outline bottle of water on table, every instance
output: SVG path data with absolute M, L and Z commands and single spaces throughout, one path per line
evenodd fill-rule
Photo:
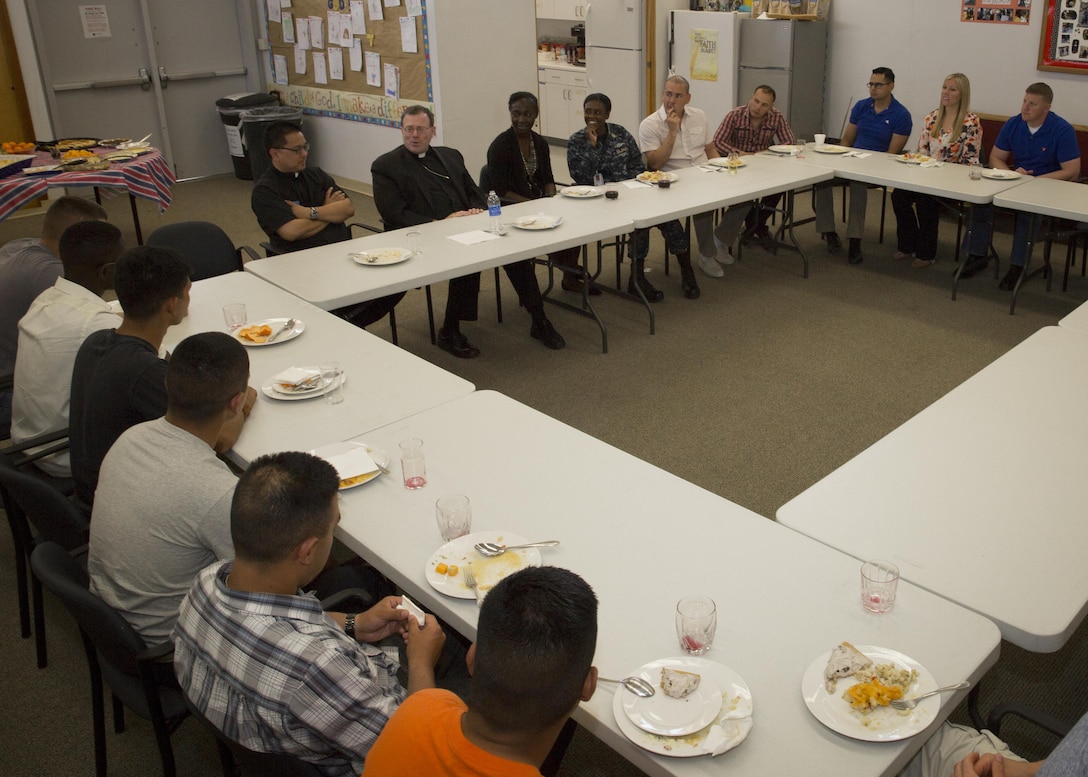
M 487 197 L 487 204 L 490 224 L 489 228 L 492 233 L 501 233 L 502 229 L 501 220 L 501 205 L 499 197 L 494 190 L 490 190 Z

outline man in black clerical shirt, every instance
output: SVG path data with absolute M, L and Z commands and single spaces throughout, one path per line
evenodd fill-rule
M 310 147 L 298 124 L 285 121 L 271 123 L 265 134 L 266 146 L 271 159 L 271 167 L 257 180 L 251 198 L 251 206 L 263 231 L 269 236 L 273 249 L 279 253 L 298 251 L 350 239 L 350 231 L 346 221 L 355 213 L 353 203 L 332 178 L 320 168 L 306 166 Z M 389 313 L 405 295 L 400 293 L 334 310 L 333 313 L 360 327 L 364 327 L 379 320 Z
M 442 219 L 480 214 L 486 200 L 466 168 L 461 153 L 451 148 L 430 145 L 435 133 L 433 112 L 422 106 L 415 105 L 407 107 L 401 117 L 403 145 L 377 158 L 371 167 L 375 203 L 387 228 L 396 229 Z M 480 354 L 460 330 L 460 321 L 476 321 L 480 273 L 473 274 L 450 280 L 445 319 L 437 340 L 439 347 L 460 358 L 472 358 Z M 530 335 L 552 350 L 564 348 L 565 342 L 545 316 L 542 298 L 531 261 L 523 260 L 506 266 L 505 271 L 532 320 Z

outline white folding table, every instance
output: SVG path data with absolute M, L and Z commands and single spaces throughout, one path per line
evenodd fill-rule
M 595 664 L 603 676 L 622 677 L 648 661 L 679 654 L 673 619 L 677 599 L 698 592 L 715 598 L 718 608 L 717 638 L 706 658 L 728 665 L 746 680 L 754 697 L 754 727 L 744 744 L 718 757 L 670 758 L 646 752 L 625 739 L 612 714 L 613 686 L 603 684 L 575 713 L 575 720 L 649 775 L 781 774 L 784 759 L 814 776 L 890 777 L 902 768 L 932 730 L 898 743 L 867 743 L 844 737 L 823 726 L 807 710 L 800 690 L 802 673 L 813 660 L 843 640 L 892 647 L 922 662 L 941 684 L 979 678 L 997 659 L 1000 635 L 991 621 L 904 581 L 895 608 L 887 615 L 873 615 L 860 607 L 858 562 L 493 391 L 480 391 L 367 433 L 358 439 L 392 452 L 405 437 L 422 438 L 426 455 L 428 484 L 414 492 L 403 488 L 398 471 L 341 494 L 340 539 L 400 585 L 406 593 L 466 636 L 474 637 L 478 611 L 474 601 L 442 596 L 425 581 L 427 559 L 442 543 L 435 521 L 434 501 L 443 494 L 462 493 L 471 499 L 474 530 L 510 531 L 533 540 L 560 539 L 560 547 L 542 550 L 543 563 L 573 569 L 592 585 L 601 602 Z M 953 709 L 961 695 L 944 696 L 939 721 Z
M 232 302 L 245 302 L 250 324 L 270 318 L 297 318 L 305 324 L 305 331 L 293 340 L 248 348 L 251 372 L 250 384 L 258 391 L 257 403 L 229 457 L 242 467 L 261 454 L 286 450 L 306 450 L 350 438 L 369 430 L 473 392 L 471 383 L 389 343 L 247 273 L 238 272 L 193 283 L 189 315 L 182 323 L 169 329 L 164 343 L 170 350 L 189 334 L 207 331 L 226 331 L 221 307 Z M 344 402 L 329 406 L 323 397 L 292 401 L 270 399 L 261 390 L 262 383 L 291 366 L 315 366 L 332 359 L 340 362 L 345 373 Z

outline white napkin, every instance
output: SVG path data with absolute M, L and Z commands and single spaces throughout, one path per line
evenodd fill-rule
M 328 463 L 332 464 L 337 471 L 339 478 L 343 480 L 379 471 L 370 454 L 364 446 L 352 446 L 350 449 L 332 456 L 323 457 Z
M 501 235 L 482 230 L 473 230 L 471 231 L 449 236 L 447 238 L 465 245 L 472 245 L 492 240 L 500 239 Z
M 700 748 L 707 754 L 717 756 L 735 747 L 745 740 L 753 725 L 753 721 L 750 716 L 735 720 L 724 719 L 711 727 Z
M 401 602 L 396 609 L 407 610 L 411 616 L 415 618 L 421 629 L 425 624 L 425 614 L 423 610 L 406 596 L 401 594 Z
M 937 167 L 943 166 L 944 163 L 936 159 L 932 159 L 921 164 L 920 167 L 926 168 Z
M 311 368 L 291 367 L 282 371 L 273 377 L 274 382 L 293 386 L 297 386 L 320 376 L 320 370 L 316 368 Z
M 639 181 L 635 179 L 630 179 L 622 182 L 625 187 L 633 189 L 642 188 L 646 185 Z
M 842 155 L 845 157 L 855 157 L 861 159 L 866 158 L 872 155 L 871 153 L 858 151 L 851 151 Z

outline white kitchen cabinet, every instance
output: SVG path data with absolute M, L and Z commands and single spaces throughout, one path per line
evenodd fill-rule
M 547 19 L 554 18 L 555 8 L 555 0 L 536 0 L 536 17 L 539 19 Z
M 584 21 L 586 17 L 586 10 L 590 0 L 544 0 L 552 5 L 550 17 L 541 17 L 538 11 L 538 17 L 543 18 L 549 18 L 578 21 Z
M 575 71 L 556 68 L 544 68 L 544 84 L 542 92 L 541 119 L 542 132 L 543 136 L 565 139 L 584 125 L 583 103 L 589 92 L 587 74 L 583 71 Z

